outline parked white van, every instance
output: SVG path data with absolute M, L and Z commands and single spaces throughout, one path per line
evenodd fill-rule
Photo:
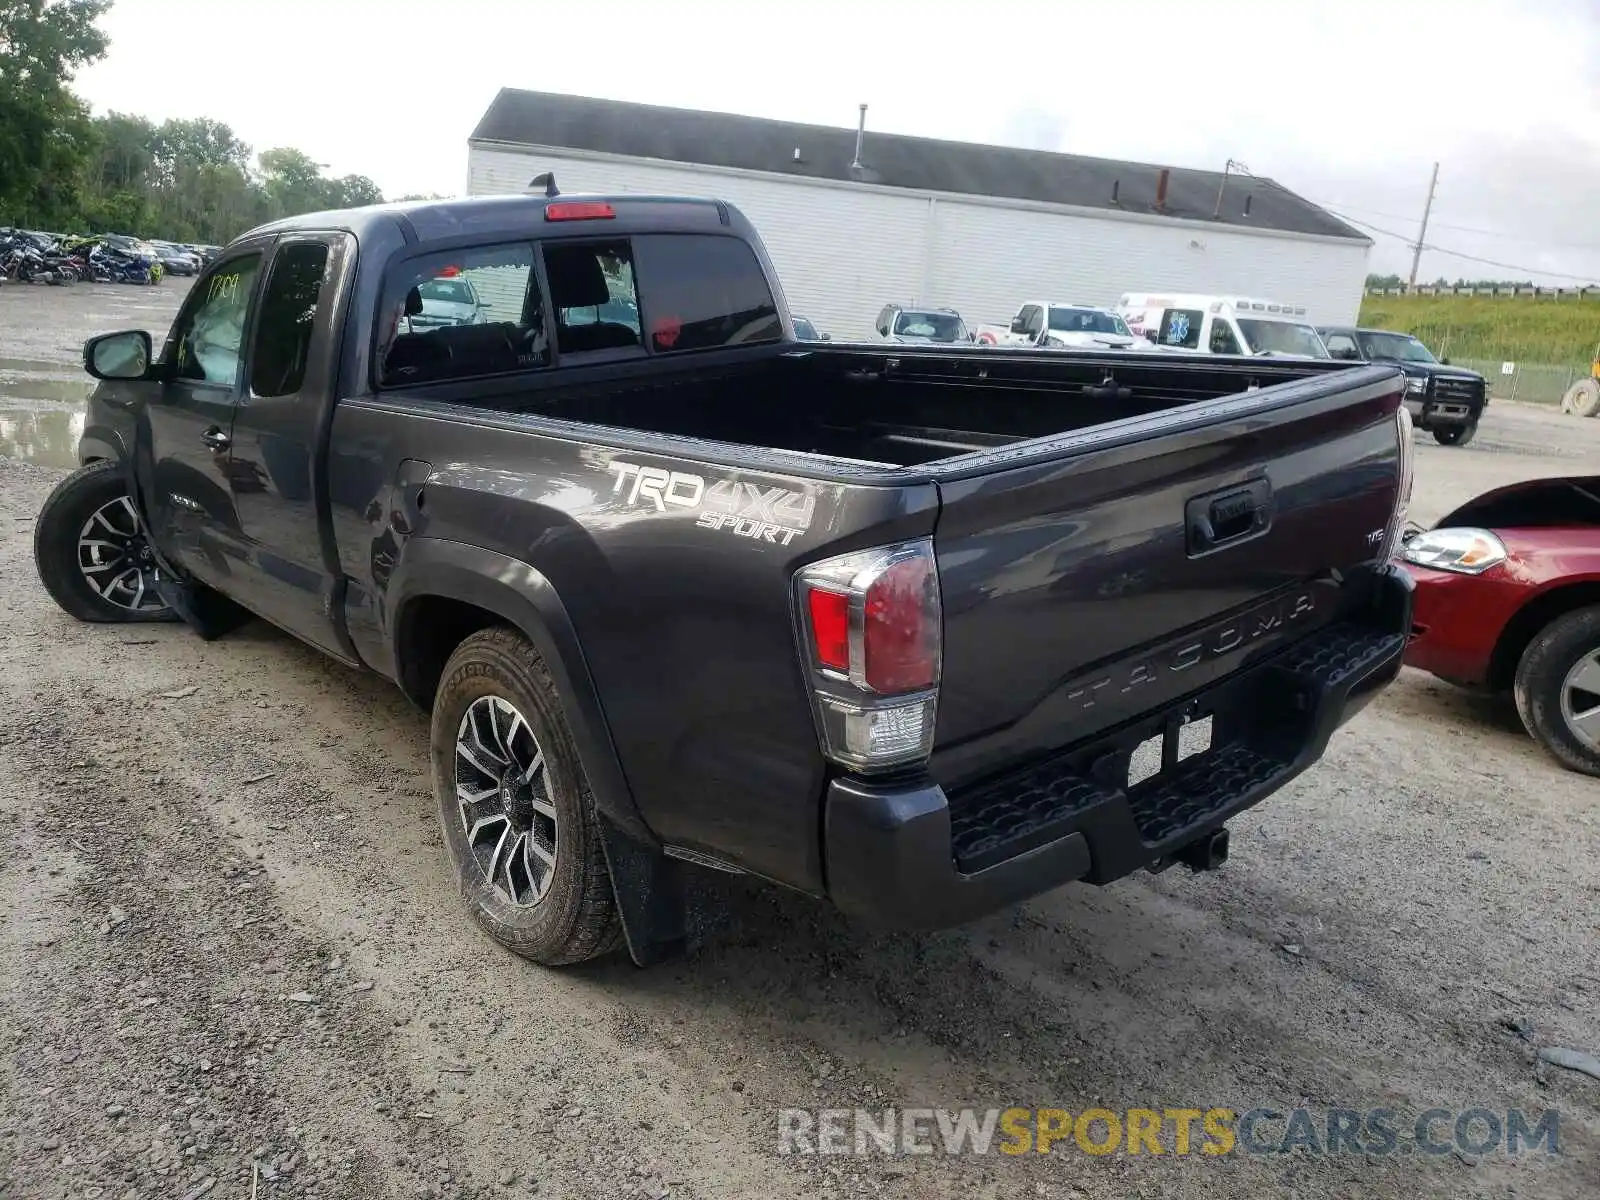
M 1325 359 L 1331 357 L 1315 327 L 1310 323 L 1305 306 L 1244 297 L 1166 293 L 1124 293 L 1115 309 L 1131 330 L 1169 351 L 1237 355 L 1268 355 Z

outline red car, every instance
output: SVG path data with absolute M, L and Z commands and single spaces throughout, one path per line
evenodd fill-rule
M 1416 581 L 1412 633 L 1405 662 L 1455 684 L 1512 693 L 1521 718 L 1531 735 L 1563 765 L 1580 772 L 1600 776 L 1600 475 L 1537 480 L 1489 491 L 1449 514 L 1430 530 L 1409 533 L 1402 544 L 1399 559 Z

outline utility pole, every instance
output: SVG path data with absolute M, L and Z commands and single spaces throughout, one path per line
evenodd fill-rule
M 1424 247 L 1427 226 L 1435 193 L 1440 163 L 1435 162 L 1433 166 L 1427 198 L 1422 216 L 1418 237 L 1413 247 L 1413 256 L 1407 289 L 1408 293 L 1415 289 L 1421 254 Z

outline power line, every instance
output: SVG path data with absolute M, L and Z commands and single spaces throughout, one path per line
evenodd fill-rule
M 1543 275 L 1589 283 L 1595 282 L 1595 275 L 1579 275 L 1499 261 L 1468 254 L 1430 243 L 1424 243 L 1422 248 L 1450 257 L 1529 275 Z M 1411 236 L 1383 228 L 1329 208 L 1328 212 L 1341 219 L 1384 236 L 1394 238 L 1408 245 L 1416 245 Z
M 1587 243 L 1555 242 L 1535 237 L 1523 237 L 1498 231 L 1449 223 L 1430 219 L 1429 226 L 1515 242 L 1593 251 L 1600 250 L 1600 244 Z M 1312 201 L 1331 212 L 1340 208 L 1397 221 L 1410 221 L 1414 217 L 1381 211 L 1357 205 L 1332 204 L 1319 201 Z

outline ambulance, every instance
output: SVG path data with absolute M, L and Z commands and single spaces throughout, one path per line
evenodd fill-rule
M 1132 331 L 1167 351 L 1208 354 L 1257 355 L 1326 359 L 1331 357 L 1317 330 L 1308 318 L 1306 306 L 1246 297 L 1168 293 L 1131 293 L 1122 295 L 1115 309 Z

